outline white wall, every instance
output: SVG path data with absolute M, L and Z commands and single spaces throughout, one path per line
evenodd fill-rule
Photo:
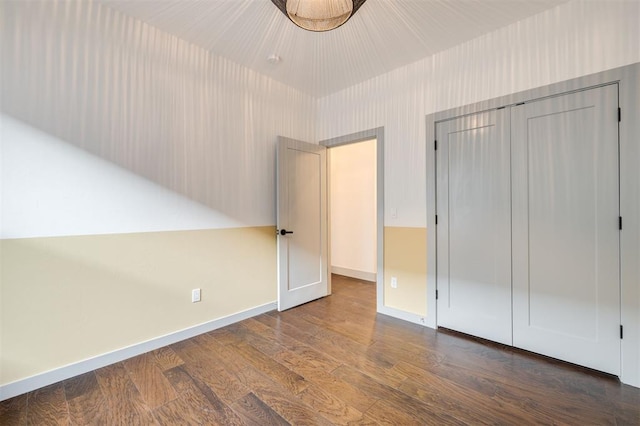
M 278 134 L 307 141 L 315 138 L 315 100 L 310 97 L 134 19 L 92 2 L 35 1 L 31 2 L 0 2 L 0 53 L 1 112 L 208 207 L 220 215 L 247 226 L 275 224 L 275 144 Z M 87 226 L 86 219 L 78 222 L 83 232 L 129 232 L 132 227 L 128 218 L 119 229 L 120 216 L 114 217 L 106 231 L 100 213 L 91 219 L 89 212 L 98 208 L 78 189 L 71 204 L 83 203 L 87 220 L 93 220 L 96 229 Z M 70 181 L 81 182 L 85 170 L 59 169 L 59 173 L 67 173 Z M 41 160 L 15 141 L 10 143 L 21 153 L 9 153 Z M 25 182 L 3 201 L 10 204 L 19 201 L 13 196 L 24 188 Z M 4 213 L 14 215 L 16 204 L 7 206 Z M 145 230 L 147 219 L 136 222 Z M 4 217 L 10 223 L 14 223 L 14 217 Z M 40 178 L 32 176 L 29 184 Z M 29 173 L 40 173 L 36 167 Z
M 377 207 L 376 200 L 376 140 L 372 140 L 329 148 L 329 164 L 331 247 L 331 266 L 340 268 L 337 273 L 347 274 L 351 271 L 363 272 L 374 280 L 377 268 L 376 237 L 377 239 L 376 224 Z
M 425 115 L 432 113 L 633 63 L 640 61 L 640 1 L 602 1 L 580 0 L 570 2 L 453 48 L 319 100 L 317 139 L 323 140 L 381 126 L 385 127 L 385 226 L 426 227 L 425 148 L 426 144 Z M 398 210 L 395 219 L 391 214 L 392 209 Z
M 19 238 L 180 230 L 239 227 L 242 223 L 111 163 L 8 116 L 0 114 L 0 189 L 2 194 L 0 238 Z

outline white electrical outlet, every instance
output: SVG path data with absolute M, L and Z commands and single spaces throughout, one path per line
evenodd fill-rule
M 199 302 L 201 301 L 201 289 L 199 288 L 192 290 L 192 303 Z
M 395 277 L 391 277 L 391 288 L 397 288 L 397 278 Z

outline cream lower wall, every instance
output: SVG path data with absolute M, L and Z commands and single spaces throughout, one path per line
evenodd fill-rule
M 21 239 L 0 240 L 1 290 L 1 335 L 0 385 L 6 384 L 163 335 L 275 301 L 276 297 L 276 256 L 274 227 L 261 227 Z M 191 291 L 201 287 L 202 302 L 191 303 Z
M 427 316 L 427 251 L 426 228 L 418 227 L 384 227 L 384 306 L 423 316 Z M 391 288 L 391 277 L 397 277 L 397 288 Z

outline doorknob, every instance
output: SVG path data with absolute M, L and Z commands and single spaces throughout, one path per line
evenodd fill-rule
M 293 231 L 288 231 L 285 229 L 281 229 L 279 232 L 279 234 L 283 236 L 287 234 L 293 234 Z

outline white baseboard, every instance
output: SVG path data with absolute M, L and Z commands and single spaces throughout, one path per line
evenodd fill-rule
M 353 278 L 366 281 L 376 282 L 376 273 L 367 272 L 363 271 L 355 270 L 347 268 L 332 266 L 331 268 L 331 272 L 336 274 Z
M 276 302 L 272 302 L 181 330 L 107 353 L 58 368 L 20 380 L 0 386 L 0 401 L 14 397 L 72 377 L 92 371 L 171 344 L 226 326 L 276 309 Z
M 382 314 L 413 323 L 431 328 L 436 328 L 427 323 L 427 317 L 412 313 L 385 306 L 382 306 L 377 309 L 378 313 Z

